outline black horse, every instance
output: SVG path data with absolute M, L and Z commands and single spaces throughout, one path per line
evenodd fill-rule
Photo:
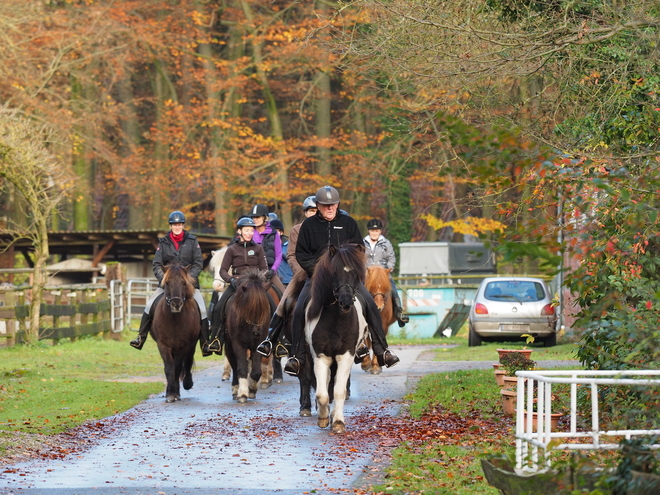
M 232 368 L 232 397 L 240 402 L 246 402 L 248 398 L 255 398 L 262 372 L 262 356 L 256 352 L 256 346 L 266 338 L 271 315 L 271 306 L 267 293 L 270 284 L 258 270 L 248 270 L 237 279 L 237 286 L 235 294 L 227 302 L 226 354 Z
M 162 284 L 165 294 L 156 303 L 151 331 L 152 336 L 156 342 L 164 365 L 164 369 L 167 382 L 166 395 L 166 402 L 172 402 L 180 400 L 180 380 L 182 380 L 184 389 L 188 390 L 193 387 L 192 370 L 196 345 L 199 339 L 200 331 L 200 314 L 198 306 L 193 297 L 195 289 L 187 267 L 183 267 L 177 264 L 166 266 Z
M 366 248 L 361 244 L 347 244 L 337 248 L 331 246 L 319 259 L 315 267 L 311 280 L 310 300 L 306 310 L 305 334 L 312 358 L 316 383 L 316 398 L 318 413 L 318 426 L 324 428 L 331 423 L 332 433 L 345 433 L 343 409 L 357 345 L 364 340 L 367 332 L 367 324 L 363 314 L 361 302 L 356 297 L 356 288 L 365 281 L 366 274 L 364 253 Z M 333 378 L 335 383 L 331 392 L 328 387 Z M 331 399 L 334 401 L 332 413 L 329 406 Z

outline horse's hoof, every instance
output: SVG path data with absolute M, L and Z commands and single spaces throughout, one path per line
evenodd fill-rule
M 241 396 L 237 399 L 239 403 L 247 403 L 248 399 L 246 396 Z
M 174 396 L 168 396 L 166 399 L 166 403 L 172 403 L 179 400 L 181 399 Z
M 319 418 L 317 423 L 320 428 L 325 428 L 329 426 L 330 422 L 329 418 L 325 418 L 323 419 Z
M 259 388 L 263 390 L 271 387 L 273 383 L 272 381 L 268 382 L 262 382 L 259 384 Z
M 228 374 L 223 374 L 221 380 L 223 381 L 227 381 L 230 377 L 230 375 Z
M 377 375 L 381 374 L 382 370 L 382 368 L 378 367 L 372 367 L 371 371 L 369 372 L 372 374 Z
M 190 390 L 193 386 L 193 382 L 192 375 L 189 374 L 188 376 L 187 374 L 183 381 L 183 386 L 185 390 Z
M 238 400 L 238 398 L 237 394 L 232 394 L 232 399 L 234 400 Z
M 281 384 L 283 383 L 283 379 L 282 378 L 278 378 L 274 380 L 274 383 L 277 384 Z
M 366 356 L 361 363 L 361 369 L 366 372 L 370 370 L 372 366 L 371 365 L 371 358 L 370 356 Z
M 300 410 L 299 415 L 302 417 L 310 417 L 312 416 L 311 409 L 307 408 L 305 408 Z
M 248 394 L 248 398 L 251 399 L 256 399 L 256 392 L 249 392 Z
M 337 434 L 344 434 L 346 431 L 345 425 L 343 422 L 339 421 L 332 424 L 332 433 Z

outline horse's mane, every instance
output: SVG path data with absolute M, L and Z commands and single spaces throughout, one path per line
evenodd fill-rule
M 244 320 L 259 324 L 267 325 L 270 319 L 270 305 L 267 294 L 264 275 L 258 269 L 249 269 L 237 278 L 237 286 L 232 307 L 232 311 L 228 313 L 228 318 L 233 318 L 239 321 Z
M 338 248 L 330 247 L 319 259 L 315 266 L 312 278 L 311 294 L 312 304 L 309 309 L 311 315 L 319 314 L 322 306 L 334 301 L 333 288 L 339 274 L 349 274 L 353 280 L 352 284 L 357 285 L 358 282 L 364 284 L 366 276 L 366 262 L 364 246 L 360 244 L 344 244 Z
M 192 278 L 189 274 L 187 268 L 181 265 L 175 263 L 165 267 L 164 277 L 162 282 L 163 288 L 171 279 L 182 278 L 184 281 L 186 289 L 186 297 L 191 298 L 193 297 L 195 289 L 194 286 L 194 282 Z
M 367 289 L 371 291 L 371 288 L 381 287 L 389 291 L 391 286 L 389 279 L 389 271 L 382 267 L 376 266 L 372 266 L 367 269 L 366 283 Z

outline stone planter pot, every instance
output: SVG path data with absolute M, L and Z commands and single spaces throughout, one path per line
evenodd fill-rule
M 533 349 L 497 349 L 498 355 L 500 359 L 506 354 L 509 353 L 516 352 L 524 354 L 527 359 L 532 359 L 530 358 L 532 351 L 533 353 Z
M 498 386 L 503 387 L 504 385 L 504 379 L 506 375 L 506 371 L 498 369 L 494 371 L 496 382 Z
M 514 416 L 516 411 L 517 397 L 517 391 L 511 390 L 505 388 L 505 389 L 500 390 L 502 400 L 503 410 L 506 415 Z
M 551 413 L 551 430 L 555 430 L 558 426 L 559 419 L 563 416 L 561 413 Z M 538 430 L 537 420 L 538 416 L 538 412 L 532 412 L 532 427 L 534 430 Z M 527 416 L 528 412 L 524 410 L 524 420 L 526 425 L 527 420 Z

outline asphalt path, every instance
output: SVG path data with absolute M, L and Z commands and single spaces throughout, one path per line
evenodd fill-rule
M 490 362 L 430 362 L 430 346 L 395 346 L 394 350 L 402 360 L 398 365 L 378 375 L 365 374 L 356 364 L 351 377 L 351 395 L 345 406 L 347 434 L 335 435 L 317 426 L 315 414 L 305 419 L 298 415 L 298 380 L 285 375 L 284 382 L 258 392 L 256 399 L 240 404 L 232 400 L 230 382 L 221 381 L 222 369 L 219 365 L 194 374 L 195 385 L 190 391 L 182 391 L 182 401 L 165 404 L 164 393 L 151 398 L 127 412 L 101 421 L 97 430 L 90 430 L 89 448 L 60 459 L 42 459 L 13 465 L 8 469 L 0 469 L 0 494 L 52 495 L 113 494 L 143 495 L 222 494 L 263 494 L 349 493 L 369 485 L 379 465 L 387 461 L 381 447 L 390 440 L 393 448 L 398 442 L 396 437 L 379 441 L 380 451 L 364 432 L 370 428 L 370 418 L 385 415 L 397 415 L 404 403 L 403 398 L 419 378 L 428 373 L 492 367 Z

